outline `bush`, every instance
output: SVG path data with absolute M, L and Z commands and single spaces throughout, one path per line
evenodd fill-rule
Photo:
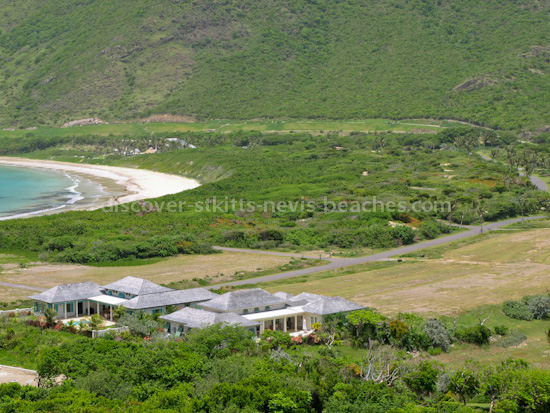
M 469 343 L 480 345 L 484 345 L 489 343 L 491 334 L 491 330 L 487 327 L 480 325 L 466 328 L 460 328 L 455 332 L 455 336 L 460 340 Z
M 265 330 L 261 337 L 262 341 L 262 348 L 267 349 L 287 348 L 293 343 L 291 338 L 288 333 L 279 331 Z
M 504 314 L 511 318 L 522 320 L 525 320 L 529 321 L 533 319 L 533 315 L 529 309 L 523 302 L 510 300 L 504 302 L 502 310 L 503 310 Z
M 449 232 L 449 228 L 447 226 L 434 221 L 426 221 L 421 224 L 418 228 L 422 237 L 426 239 L 433 239 L 437 238 L 440 234 L 445 232 Z
M 415 230 L 410 227 L 406 225 L 396 225 L 392 230 L 392 234 L 394 238 L 404 245 L 413 244 L 416 234 Z
M 503 338 L 496 343 L 497 346 L 505 348 L 516 346 L 517 346 L 524 342 L 527 338 L 524 334 L 518 331 L 512 331 L 509 335 Z
M 445 327 L 441 321 L 433 319 L 435 320 L 430 320 L 425 324 L 424 329 L 425 334 L 429 337 L 431 344 L 432 348 L 441 348 L 442 351 L 448 352 L 450 348 L 451 344 L 451 340 L 449 335 Z
M 123 326 L 127 326 L 132 334 L 142 336 L 142 337 L 150 335 L 152 331 L 159 327 L 159 322 L 156 321 L 149 317 L 145 314 L 140 317 L 135 315 L 131 315 L 125 314 L 117 320 L 117 327 Z
M 509 330 L 509 329 L 507 326 L 503 325 L 498 325 L 494 327 L 495 333 L 500 335 L 503 336 L 507 334 Z
M 547 319 L 550 314 L 550 297 L 543 295 L 539 295 L 530 298 L 527 304 L 527 307 L 535 319 Z

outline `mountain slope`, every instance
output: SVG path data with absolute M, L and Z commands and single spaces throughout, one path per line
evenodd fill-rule
M 58 124 L 77 117 L 96 116 L 108 119 L 129 119 L 156 113 L 170 113 L 207 118 L 230 118 L 247 119 L 259 117 L 319 118 L 424 117 L 457 118 L 502 128 L 531 128 L 544 125 L 550 108 L 550 5 L 549 1 L 475 0 L 452 1 L 386 0 L 371 3 L 360 0 L 13 0 L 0 7 L 0 124 L 19 123 L 28 126 L 41 122 Z

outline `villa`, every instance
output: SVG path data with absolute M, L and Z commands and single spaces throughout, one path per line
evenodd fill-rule
M 122 306 L 129 315 L 137 312 L 162 313 L 160 319 L 164 321 L 166 330 L 172 334 L 179 335 L 192 329 L 219 323 L 225 323 L 242 326 L 260 336 L 265 330 L 277 330 L 292 333 L 310 331 L 316 323 L 323 324 L 327 315 L 361 309 L 361 306 L 340 297 L 330 297 L 308 293 L 302 293 L 295 296 L 284 292 L 272 294 L 260 288 L 233 291 L 220 295 L 203 288 L 180 290 L 163 287 L 144 279 L 133 277 L 127 277 L 102 287 L 92 282 L 86 282 L 60 285 L 30 297 L 34 302 L 34 309 L 37 314 L 48 308 L 53 308 L 57 313 L 57 318 L 64 319 L 99 314 L 112 321 L 114 308 Z
M 144 279 L 129 276 L 102 287 L 92 282 L 88 282 L 59 285 L 41 293 L 29 297 L 34 301 L 34 311 L 40 313 L 46 308 L 53 308 L 57 313 L 57 318 L 61 319 L 74 318 L 98 314 L 109 320 L 113 321 L 113 309 L 119 306 L 123 306 L 129 314 L 139 311 L 152 313 L 161 312 L 166 312 L 167 307 L 174 307 L 181 308 L 189 306 L 195 306 L 198 302 L 205 301 L 218 297 L 219 295 L 202 288 L 197 288 L 185 290 L 176 290 L 161 286 Z

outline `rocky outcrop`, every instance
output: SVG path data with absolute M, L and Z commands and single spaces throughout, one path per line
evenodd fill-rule
M 98 118 L 87 118 L 85 119 L 73 120 L 62 125 L 63 128 L 75 126 L 93 125 L 108 124 L 108 122 L 106 122 Z

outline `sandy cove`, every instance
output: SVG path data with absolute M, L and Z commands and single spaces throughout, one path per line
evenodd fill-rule
M 112 205 L 116 203 L 125 203 L 139 200 L 155 198 L 188 190 L 201 186 L 198 181 L 184 177 L 147 170 L 98 165 L 80 164 L 43 160 L 35 160 L 22 158 L 0 157 L 0 165 L 26 167 L 30 168 L 60 171 L 70 174 L 87 176 L 110 180 L 125 188 L 127 193 L 117 197 L 116 202 L 112 200 L 95 205 L 93 209 L 97 209 L 107 205 Z

